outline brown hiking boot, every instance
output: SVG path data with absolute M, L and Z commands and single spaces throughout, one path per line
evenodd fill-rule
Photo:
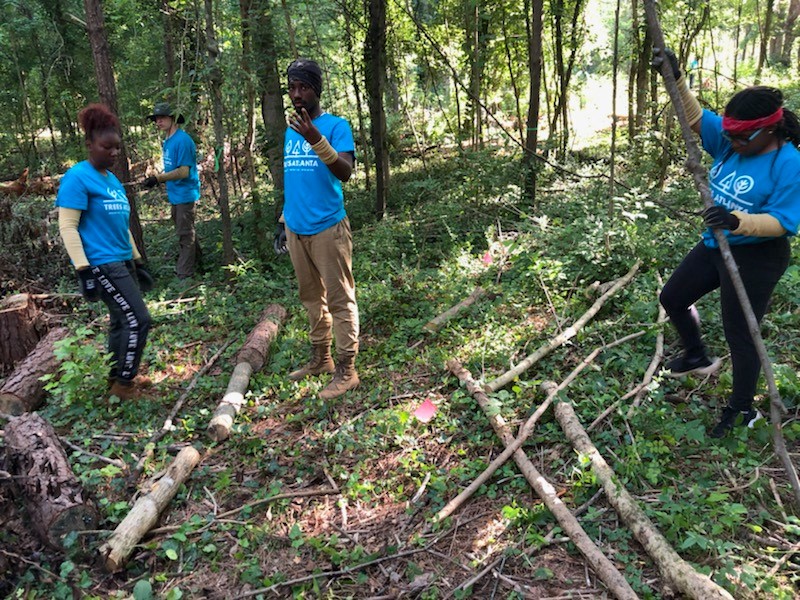
M 132 383 L 126 384 L 117 380 L 114 382 L 109 390 L 109 396 L 116 396 L 123 401 L 132 399 L 136 393 L 136 388 Z
M 299 381 L 310 375 L 317 375 L 334 372 L 335 366 L 330 351 L 330 344 L 317 344 L 313 346 L 313 355 L 310 361 L 304 365 L 299 369 L 292 372 L 287 377 L 293 381 Z
M 336 398 L 359 385 L 360 380 L 354 366 L 355 358 L 355 352 L 339 355 L 336 366 L 334 375 L 330 384 L 319 393 L 319 397 L 324 400 L 328 400 Z

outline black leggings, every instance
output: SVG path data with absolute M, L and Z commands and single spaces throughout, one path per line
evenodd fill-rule
M 110 323 L 108 342 L 108 350 L 111 355 L 112 364 L 110 377 L 125 383 L 131 382 L 137 374 L 151 323 L 151 319 L 141 295 L 132 265 L 121 262 L 113 262 L 93 268 L 101 290 L 101 299 L 109 307 Z
M 724 332 L 731 354 L 733 377 L 733 394 L 729 401 L 731 407 L 741 410 L 749 409 L 752 405 L 761 365 L 737 296 L 719 250 L 708 248 L 701 242 L 693 248 L 673 273 L 662 290 L 660 300 L 682 340 L 685 354 L 688 358 L 697 358 L 704 355 L 705 349 L 701 339 L 699 320 L 693 306 L 695 302 L 708 293 L 719 288 Z M 760 322 L 765 313 L 774 288 L 788 266 L 791 246 L 786 238 L 775 238 L 763 243 L 730 246 L 756 318 Z

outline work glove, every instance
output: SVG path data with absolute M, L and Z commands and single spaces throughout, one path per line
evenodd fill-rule
M 141 262 L 135 262 L 135 272 L 139 287 L 142 292 L 148 292 L 154 288 L 154 279 Z
M 279 255 L 284 254 L 288 252 L 287 243 L 287 239 L 285 223 L 277 223 L 273 241 L 274 252 Z
M 715 229 L 721 229 L 734 230 L 739 227 L 740 221 L 736 216 L 731 213 L 723 206 L 715 205 L 704 210 L 702 214 L 706 226 Z
M 668 60 L 672 69 L 673 75 L 676 81 L 682 76 L 677 57 L 671 49 L 665 48 L 663 51 L 659 48 L 653 48 L 653 57 L 651 63 L 652 67 L 659 70 L 665 59 Z
M 80 287 L 80 291 L 84 298 L 89 302 L 94 302 L 100 300 L 101 296 L 100 288 L 97 281 L 94 271 L 92 267 L 88 267 L 77 271 Z
M 152 176 L 147 177 L 143 182 L 144 187 L 149 189 L 159 185 L 159 182 L 156 176 L 150 175 Z

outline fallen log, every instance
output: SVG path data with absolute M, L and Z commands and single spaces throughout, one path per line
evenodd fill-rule
M 687 597 L 698 600 L 734 600 L 731 595 L 707 576 L 699 573 L 682 559 L 650 521 L 636 502 L 623 486 L 590 439 L 578 419 L 571 405 L 566 402 L 558 402 L 554 408 L 557 419 L 570 442 L 577 451 L 591 459 L 592 472 L 603 487 L 608 500 L 657 566 L 662 575 L 668 583 Z M 545 382 L 542 387 L 548 389 L 556 384 L 552 382 Z
M 564 344 L 577 334 L 589 320 L 597 314 L 607 300 L 619 290 L 630 282 L 641 264 L 641 261 L 637 261 L 627 274 L 618 279 L 614 283 L 575 323 L 543 345 L 513 368 L 483 386 L 486 392 L 493 392 L 507 385 L 553 350 Z
M 50 331 L 16 367 L 5 381 L 0 389 L 0 413 L 15 415 L 34 411 L 40 406 L 45 395 L 44 384 L 40 379 L 43 375 L 53 373 L 57 370 L 60 361 L 55 357 L 54 346 L 56 342 L 67 337 L 69 330 L 63 327 L 59 327 Z
M 466 298 L 439 315 L 435 317 L 423 326 L 423 330 L 433 333 L 439 330 L 443 324 L 461 311 L 470 306 L 486 294 L 485 290 L 480 287 L 476 287 L 474 291 Z
M 561 500 L 553 487 L 539 472 L 521 449 L 517 449 L 512 456 L 528 482 L 556 519 L 564 531 L 578 548 L 594 571 L 615 597 L 622 599 L 637 599 L 637 595 L 611 561 L 605 557 L 581 526 L 575 517 Z M 487 415 L 494 430 L 506 446 L 513 444 L 514 438 L 502 416 L 498 415 L 490 400 L 479 384 L 473 379 L 471 374 L 455 358 L 447 361 L 447 367 L 458 379 L 466 384 L 467 389 L 476 400 Z
M 27 294 L 17 294 L 8 297 L 0 302 L 0 353 L 0 373 L 6 373 L 11 371 L 16 363 L 25 358 L 36 345 L 47 330 L 42 311 L 31 295 Z
M 263 313 L 260 321 L 247 337 L 243 346 L 237 356 L 237 363 L 227 387 L 226 392 L 218 406 L 207 428 L 207 433 L 213 441 L 218 442 L 228 439 L 235 419 L 244 404 L 244 395 L 247 390 L 252 373 L 259 371 L 265 363 L 269 353 L 270 346 L 277 336 L 280 325 L 286 318 L 286 309 L 279 305 L 274 304 L 267 307 Z
M 156 523 L 160 514 L 176 494 L 200 460 L 200 453 L 194 448 L 190 446 L 181 450 L 162 477 L 154 483 L 148 493 L 137 500 L 133 507 L 106 542 L 100 547 L 99 552 L 107 571 L 113 573 L 121 570 L 136 544 Z
M 97 510 L 84 492 L 80 482 L 71 469 L 65 452 L 52 426 L 35 412 L 16 417 L 10 417 L 4 428 L 4 437 L 6 449 L 6 469 L 14 479 L 24 499 L 33 527 L 41 539 L 51 547 L 60 548 L 64 535 L 70 532 L 96 528 L 98 520 Z

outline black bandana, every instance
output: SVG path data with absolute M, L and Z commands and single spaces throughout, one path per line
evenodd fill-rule
M 322 91 L 322 76 L 320 67 L 315 61 L 308 59 L 298 59 L 291 63 L 287 70 L 287 77 L 290 82 L 293 80 L 299 81 L 308 85 L 313 89 L 317 97 L 321 97 Z

